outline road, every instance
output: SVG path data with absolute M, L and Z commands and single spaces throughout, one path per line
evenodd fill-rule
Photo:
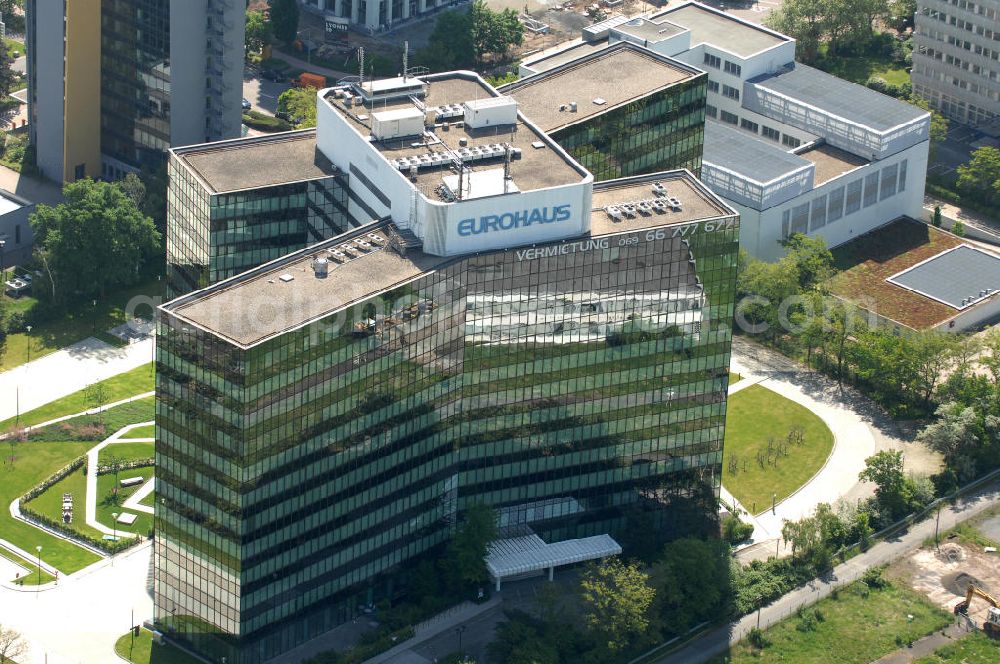
M 744 637 L 749 630 L 758 625 L 763 629 L 787 617 L 799 608 L 829 595 L 835 588 L 859 578 L 867 569 L 887 564 L 920 547 L 924 541 L 933 536 L 935 531 L 935 519 L 931 518 L 913 526 L 906 532 L 890 540 L 878 543 L 869 550 L 839 565 L 824 579 L 814 581 L 785 595 L 756 613 L 717 628 L 695 639 L 681 648 L 655 661 L 655 664 L 698 664 L 724 654 Z M 978 514 L 1000 502 L 1000 481 L 995 481 L 949 507 L 942 509 L 940 515 L 940 529 L 944 531 Z

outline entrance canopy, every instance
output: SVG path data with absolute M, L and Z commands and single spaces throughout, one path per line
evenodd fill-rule
M 551 580 L 554 567 L 591 560 L 600 559 L 622 553 L 622 547 L 607 534 L 578 539 L 569 540 L 548 544 L 536 535 L 531 535 L 497 540 L 490 545 L 485 561 L 488 570 L 495 583 L 498 591 L 502 580 L 548 569 Z

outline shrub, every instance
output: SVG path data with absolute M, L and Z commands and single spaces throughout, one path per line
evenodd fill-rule
M 729 515 L 723 519 L 722 526 L 723 536 L 731 545 L 735 545 L 746 540 L 752 536 L 754 529 L 752 524 L 745 523 L 736 516 Z
M 266 115 L 258 111 L 251 110 L 243 114 L 243 123 L 249 127 L 266 132 L 272 132 L 289 131 L 294 127 L 288 122 L 279 118 Z
M 767 639 L 763 631 L 755 627 L 748 632 L 747 637 L 748 641 L 754 648 L 763 649 L 771 645 L 771 641 Z

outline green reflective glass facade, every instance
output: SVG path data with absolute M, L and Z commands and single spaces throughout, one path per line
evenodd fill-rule
M 676 169 L 686 169 L 699 176 L 703 153 L 707 74 L 703 74 L 571 126 L 551 132 L 552 137 L 600 181 Z
M 233 276 L 319 241 L 341 234 L 357 224 L 348 221 L 346 185 L 336 176 L 228 193 L 211 194 L 177 158 L 171 157 L 168 167 L 169 174 L 167 240 L 167 276 L 169 292 L 175 297 Z
M 403 568 L 423 554 L 435 555 L 468 505 L 485 502 L 500 511 L 502 527 L 530 528 L 548 541 L 622 531 L 629 509 L 646 512 L 658 528 L 681 533 L 685 506 L 697 501 L 712 514 L 720 481 L 739 231 L 736 218 L 720 222 L 629 233 L 456 258 L 409 282 L 249 347 L 236 346 L 185 321 L 169 304 L 160 311 L 157 351 L 157 488 L 155 556 L 155 619 L 161 628 L 207 655 L 234 664 L 263 662 L 351 618 L 360 604 L 406 592 Z

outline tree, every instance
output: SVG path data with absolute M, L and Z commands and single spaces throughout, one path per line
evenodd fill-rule
M 272 26 L 265 13 L 265 12 L 257 10 L 247 10 L 246 14 L 245 41 L 245 49 L 246 53 L 259 53 L 272 40 Z
M 938 420 L 930 424 L 917 436 L 919 440 L 944 456 L 946 465 L 957 473 L 960 480 L 964 482 L 973 479 L 977 473 L 977 462 L 984 448 L 990 445 L 990 428 L 995 439 L 1000 424 L 995 417 L 982 418 L 974 407 L 952 402 L 940 405 L 937 411 Z
M 86 387 L 84 391 L 85 398 L 91 409 L 97 410 L 107 402 L 109 398 L 109 392 L 106 385 L 100 382 L 96 382 Z M 98 410 L 98 414 L 99 420 L 103 425 L 103 411 Z
M 499 12 L 491 10 L 484 0 L 475 0 L 469 12 L 472 31 L 472 39 L 477 63 L 482 63 L 488 54 L 496 54 L 505 58 L 511 46 L 523 44 L 524 27 L 518 17 L 518 13 L 513 9 L 505 9 Z
M 447 11 L 439 15 L 435 22 L 434 28 L 428 39 L 428 46 L 420 51 L 416 57 L 416 61 L 434 71 L 442 71 L 475 67 L 476 61 L 476 52 L 473 40 L 471 12 Z
M 132 200 L 136 207 L 142 209 L 146 196 L 146 187 L 143 181 L 137 174 L 130 172 L 118 184 L 124 193 Z
M 85 179 L 66 185 L 63 190 L 65 202 L 55 206 L 39 205 L 28 220 L 35 234 L 35 255 L 42 264 L 50 284 L 52 298 L 61 302 L 76 294 L 86 297 L 103 296 L 108 290 L 132 285 L 138 281 L 143 264 L 159 253 L 161 237 L 151 219 L 143 214 L 118 184 Z
M 476 504 L 467 509 L 464 522 L 450 543 L 449 559 L 453 565 L 453 571 L 461 582 L 470 586 L 484 583 L 489 579 L 484 560 L 488 545 L 497 538 L 498 534 L 495 512 L 488 505 Z
M 893 450 L 883 450 L 865 459 L 866 468 L 859 473 L 859 479 L 876 483 L 875 493 L 877 502 L 893 516 L 901 515 L 906 503 L 904 492 L 905 488 L 905 477 L 903 471 L 902 451 Z
M 0 664 L 21 656 L 27 653 L 28 647 L 21 634 L 12 628 L 6 628 L 0 623 Z
M 303 88 L 293 87 L 279 94 L 277 109 L 278 113 L 294 122 L 297 128 L 316 127 L 317 103 L 317 89 L 309 87 Z
M 970 161 L 957 168 L 958 175 L 957 186 L 960 192 L 967 194 L 987 204 L 1000 204 L 1000 148 L 986 146 L 979 148 L 972 153 Z
M 649 577 L 636 563 L 624 563 L 616 557 L 603 560 L 599 565 L 590 565 L 580 580 L 581 598 L 584 603 L 586 624 L 598 632 L 607 648 L 612 651 L 618 651 L 630 644 L 636 638 L 645 634 L 649 626 L 649 614 L 656 592 L 648 583 Z
M 0 0 L 0 14 L 5 25 L 8 34 L 23 34 L 25 29 L 25 17 L 23 12 L 24 0 Z
M 796 39 L 799 58 L 805 63 L 814 62 L 817 58 L 821 39 L 828 30 L 828 12 L 831 4 L 825 0 L 785 0 L 779 8 L 773 10 L 764 21 L 766 25 L 780 32 Z
M 270 22 L 273 35 L 278 39 L 287 43 L 294 42 L 297 36 L 299 19 L 299 9 L 297 0 L 270 0 Z
M 728 614 L 730 595 L 729 580 L 730 558 L 729 546 L 721 540 L 713 539 L 682 538 L 667 544 L 664 548 L 660 560 L 652 567 L 650 579 L 656 594 L 657 612 L 666 629 L 675 634 L 685 633 L 693 626 L 707 620 L 713 620 Z
M 18 76 L 13 69 L 14 58 L 10 55 L 5 47 L 0 49 L 0 95 L 6 97 L 10 92 L 14 90 L 19 81 Z
M 794 262 L 785 260 L 772 263 L 752 259 L 740 273 L 738 279 L 738 291 L 743 297 L 738 307 L 740 317 L 737 321 L 746 321 L 751 327 L 750 332 L 763 332 L 773 339 L 781 333 L 782 326 L 781 313 L 781 304 L 791 297 L 799 294 L 799 274 Z
M 780 243 L 786 249 L 786 256 L 781 260 L 788 260 L 794 265 L 798 273 L 799 289 L 804 291 L 817 289 L 835 274 L 833 255 L 826 246 L 825 240 L 822 236 L 810 237 L 801 233 L 794 233 Z

